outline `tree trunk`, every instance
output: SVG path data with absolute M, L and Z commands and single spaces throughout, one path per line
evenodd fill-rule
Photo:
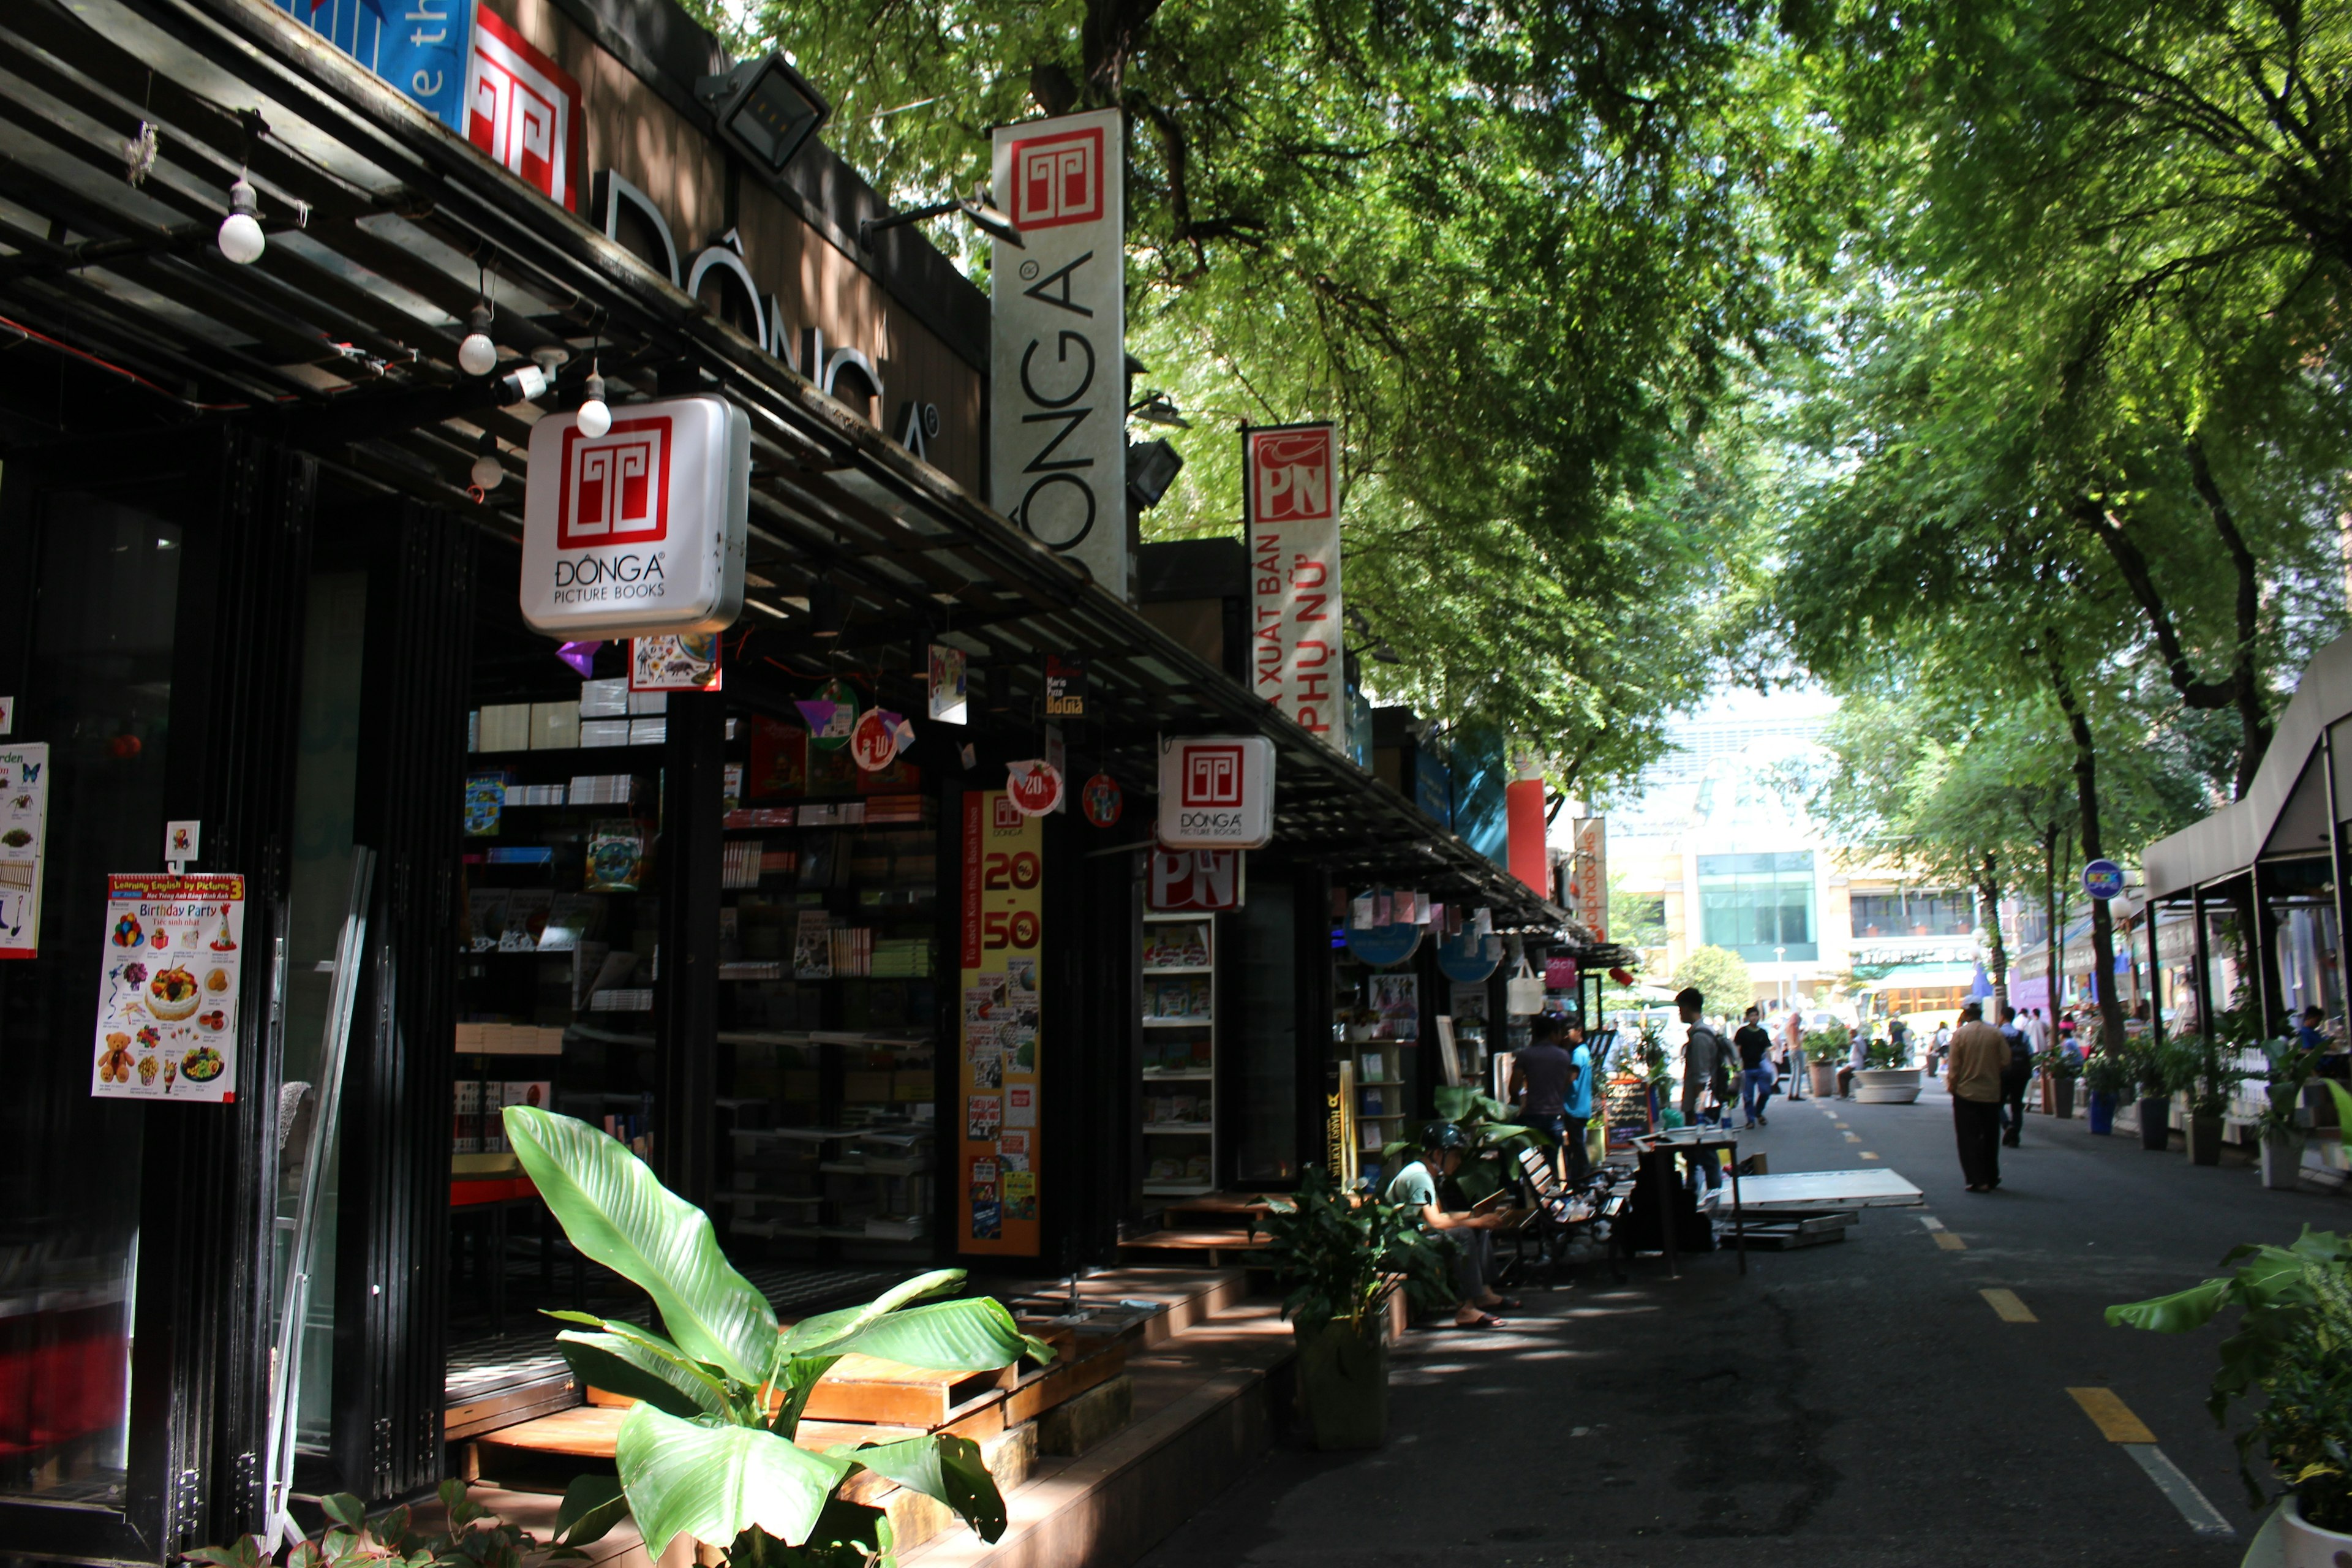
M 2000 902 L 2000 889 L 1995 854 L 1988 851 L 1984 856 L 1977 881 L 1979 894 L 1986 911 L 1986 923 L 1990 937 L 1993 1010 L 1992 1022 L 1998 1024 L 2008 1003 L 2008 956 L 2001 927 Z
M 2054 1028 L 2063 993 L 2064 962 L 2064 946 L 2062 941 L 2053 951 L 2050 1021 Z M 2063 933 L 2067 919 L 2067 907 L 2071 900 L 2071 885 L 2061 880 L 2054 894 L 2053 929 Z M 2069 828 L 2062 834 L 2060 863 L 2071 868 L 2074 861 L 2072 852 L 2074 835 Z
M 2061 662 L 2050 644 L 2045 644 L 2044 658 L 2057 698 L 2067 719 L 2074 750 L 2074 764 L 2082 847 L 2085 862 L 2102 858 L 2102 850 L 2094 740 L 2087 716 Z M 2094 979 L 2095 992 L 2100 1013 L 2103 1044 L 2124 1039 L 2124 1018 L 2114 974 L 2114 927 L 2108 901 L 2094 899 L 2091 903 Z
M 2057 900 L 2058 828 L 2054 822 L 2045 828 L 2042 837 L 2044 869 L 2045 938 L 2047 945 L 2045 970 L 2046 1015 L 2053 1028 L 2060 1008 L 2060 983 L 2063 971 L 2063 933 L 2059 922 Z

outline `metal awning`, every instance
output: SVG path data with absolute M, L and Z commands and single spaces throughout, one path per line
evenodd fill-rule
M 2186 896 L 2190 890 L 2245 873 L 2260 859 L 2280 859 L 2326 852 L 2328 847 L 2327 757 L 2321 748 L 2333 738 L 2338 772 L 2352 766 L 2352 735 L 2334 736 L 2333 727 L 2352 714 L 2352 635 L 2320 648 L 2305 669 L 2294 696 L 2278 716 L 2272 742 L 2245 796 L 2198 823 L 2149 845 L 2142 857 L 2149 901 Z
M 754 470 L 747 616 L 757 653 L 813 681 L 835 671 L 829 651 L 798 634 L 760 640 L 760 628 L 801 632 L 819 578 L 849 603 L 836 649 L 873 653 L 877 685 L 910 709 L 921 693 L 913 661 L 881 655 L 936 639 L 1012 673 L 1012 707 L 1031 710 L 1045 652 L 1089 653 L 1087 740 L 1133 784 L 1155 778 L 1157 736 L 1231 729 L 1270 736 L 1277 748 L 1276 841 L 1348 879 L 1396 881 L 1493 903 L 1507 924 L 1581 934 L 1562 911 L 1148 622 L 964 490 L 765 353 L 583 219 L 545 199 L 283 13 L 257 0 L 16 0 L 0 14 L 0 335 L 38 334 L 148 387 L 167 423 L 247 413 L 365 480 L 431 501 L 504 538 L 520 539 L 521 485 L 470 497 L 466 475 L 488 431 L 510 473 L 524 473 L 534 405 L 496 406 L 455 364 L 463 321 L 489 268 L 500 302 L 496 336 L 509 357 L 552 347 L 599 358 L 614 402 L 685 380 L 719 390 L 751 416 Z M 213 239 L 240 168 L 259 189 L 269 246 L 254 266 L 228 264 Z M 145 119 L 162 145 L 152 174 L 136 189 L 125 178 L 123 144 Z

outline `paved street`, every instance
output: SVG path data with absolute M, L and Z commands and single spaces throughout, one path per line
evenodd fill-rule
M 1958 1181 L 1947 1100 L 1910 1106 L 1776 1102 L 1769 1128 L 1753 1136 L 1775 1172 L 1885 1165 L 1927 1191 L 1926 1208 L 1868 1211 L 1843 1245 L 1752 1256 L 1745 1280 L 1727 1252 L 1686 1262 L 1678 1281 L 1645 1258 L 1623 1289 L 1595 1269 L 1590 1287 L 1535 1297 L 1503 1331 L 1414 1332 L 1395 1361 L 1391 1440 L 1382 1452 L 1354 1458 L 1279 1447 L 1256 1476 L 1192 1519 L 1145 1561 L 1152 1568 L 1259 1564 L 1420 1565 L 1443 1563 L 1800 1565 L 2234 1564 L 2252 1531 L 2228 1437 L 2201 1409 L 2219 1331 L 2173 1338 L 2104 1327 L 2103 1307 L 2193 1282 L 2241 1239 L 2291 1239 L 2300 1224 L 2352 1224 L 2340 1200 L 2262 1191 L 2250 1166 L 2193 1169 L 2181 1152 L 2144 1152 L 2135 1136 L 2091 1137 L 2084 1125 L 2030 1117 L 2022 1150 L 2003 1150 L 2003 1190 L 1974 1196 Z M 2107 1439 L 2066 1390 L 2107 1387 L 2152 1430 L 2162 1450 L 2240 1532 L 2234 1540 L 2200 1539 L 2128 1450 Z M 2034 1321 L 2006 1321 L 1984 1294 L 2007 1289 Z

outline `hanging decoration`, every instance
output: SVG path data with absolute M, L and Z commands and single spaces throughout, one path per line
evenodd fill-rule
M 1118 821 L 1123 810 L 1123 794 L 1117 781 L 1106 773 L 1098 773 L 1084 784 L 1081 794 L 1082 810 L 1087 821 L 1096 827 L 1109 827 Z
M 820 750 L 838 751 L 847 744 L 859 719 L 856 692 L 845 682 L 837 679 L 826 681 L 814 699 L 798 700 L 795 704 L 809 725 L 811 745 Z
M 1007 795 L 1018 810 L 1030 816 L 1050 814 L 1063 803 L 1064 783 L 1060 771 L 1044 759 L 1034 759 L 1008 764 Z
M 583 679 L 593 679 L 593 658 L 604 645 L 602 640 L 589 641 L 564 641 L 556 651 L 556 657 L 579 674 Z

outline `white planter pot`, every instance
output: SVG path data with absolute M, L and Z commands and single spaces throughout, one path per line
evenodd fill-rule
M 2263 1187 L 2274 1190 L 2296 1190 L 2299 1186 L 2299 1173 L 2303 1162 L 2305 1141 L 2302 1137 L 2274 1137 L 2263 1138 L 2261 1143 L 2261 1175 Z
M 2284 1568 L 2334 1568 L 2352 1552 L 2352 1535 L 2323 1530 L 2302 1520 L 2297 1501 L 2290 1495 L 2279 1511 Z
M 1918 1099 L 1922 1086 L 1920 1069 L 1916 1068 L 1860 1069 L 1853 1075 L 1853 1098 L 1859 1103 L 1913 1103 Z

